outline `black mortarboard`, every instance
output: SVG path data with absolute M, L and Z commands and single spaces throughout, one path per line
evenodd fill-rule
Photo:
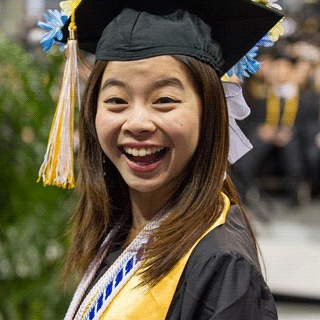
M 82 0 L 76 10 L 75 14 L 78 31 L 78 39 L 80 48 L 86 51 L 97 54 L 97 59 L 131 60 L 166 54 L 184 54 L 193 56 L 210 64 L 222 74 L 227 71 L 241 59 L 282 17 L 281 13 L 262 4 L 248 0 L 171 0 L 167 1 L 151 0 L 147 1 L 143 0 Z M 220 60 L 220 51 L 215 42 L 220 45 L 224 62 L 223 67 L 219 66 L 219 61 L 215 61 L 216 67 L 209 61 L 205 61 L 208 51 L 213 50 L 211 57 L 217 54 L 216 60 Z M 68 37 L 68 22 L 63 29 L 65 43 Z M 191 18 L 180 12 L 176 12 L 179 8 L 191 14 Z M 163 16 L 170 15 L 165 21 L 151 15 Z M 210 25 L 212 42 L 207 33 L 208 26 Z M 163 41 L 168 41 L 167 51 L 164 48 Z M 106 45 L 97 47 L 98 42 L 103 43 L 105 39 Z M 180 30 L 174 26 L 177 21 L 180 25 Z M 130 8 L 140 12 L 124 10 L 126 8 Z M 176 44 L 174 51 L 172 44 Z M 180 52 L 176 47 L 180 45 Z M 184 47 L 189 46 L 189 51 Z M 108 25 L 109 31 L 105 30 Z M 152 14 L 148 16 L 145 12 Z M 166 40 L 162 39 L 167 35 Z

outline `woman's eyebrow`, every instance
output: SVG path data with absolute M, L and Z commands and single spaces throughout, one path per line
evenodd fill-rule
M 158 89 L 167 86 L 173 86 L 185 91 L 185 89 L 182 83 L 179 79 L 175 78 L 168 78 L 164 79 L 158 80 L 151 84 L 151 85 L 149 89 L 151 91 L 155 89 Z M 103 83 L 101 87 L 101 91 L 102 91 L 106 88 L 112 86 L 116 86 L 120 87 L 125 88 L 127 87 L 126 83 L 116 79 L 112 78 L 111 78 L 109 79 L 108 79 Z
M 112 86 L 116 86 L 123 87 L 123 88 L 127 87 L 125 83 L 119 80 L 113 79 L 115 78 L 110 78 L 105 81 L 101 87 L 101 91 L 105 89 L 107 87 Z
M 163 79 L 155 81 L 151 86 L 151 89 L 158 89 L 167 86 L 172 86 L 177 87 L 182 90 L 185 91 L 185 89 L 182 83 L 179 79 L 175 78 L 165 78 L 167 79 Z

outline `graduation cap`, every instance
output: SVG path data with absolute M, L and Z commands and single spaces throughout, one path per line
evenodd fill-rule
M 222 76 L 226 71 L 230 74 L 234 72 L 240 77 L 248 72 L 254 73 L 259 68 L 259 64 L 254 58 L 256 54 L 257 44 L 271 45 L 278 35 L 268 32 L 284 17 L 279 11 L 272 8 L 274 1 L 268 0 L 155 0 L 71 0 L 62 2 L 72 10 L 71 19 L 56 12 L 51 11 L 52 21 L 59 21 L 60 30 L 46 34 L 42 40 L 43 44 L 55 42 L 68 42 L 67 62 L 62 87 L 55 118 L 49 138 L 49 144 L 43 165 L 40 170 L 39 177 L 43 177 L 44 183 L 62 186 L 74 186 L 73 174 L 70 170 L 73 165 L 73 155 L 65 154 L 66 145 L 72 144 L 72 138 L 73 126 L 65 131 L 66 123 L 73 122 L 73 108 L 75 100 L 72 96 L 77 86 L 77 41 L 80 48 L 96 55 L 96 60 L 109 60 L 128 61 L 163 55 L 171 55 L 178 54 L 191 56 L 212 66 Z M 48 24 L 38 23 L 48 30 Z M 72 117 L 68 116 L 65 122 L 64 115 L 71 113 Z
M 257 44 L 283 16 L 279 11 L 261 4 L 266 1 L 255 2 L 250 0 L 170 0 L 165 1 L 155 0 L 82 0 L 75 11 L 79 48 L 97 55 L 97 59 L 111 58 L 115 60 L 131 60 L 165 54 L 174 54 L 178 52 L 189 55 L 198 57 L 211 55 L 205 51 L 210 50 L 210 44 L 221 47 L 221 51 L 217 49 L 212 52 L 211 60 L 215 60 L 215 54 L 222 54 L 224 62 L 219 71 L 223 74 L 229 70 Z M 68 38 L 68 21 L 63 28 L 63 41 L 66 42 Z M 186 17 L 185 10 L 193 16 Z M 126 8 L 133 9 L 137 12 L 126 10 Z

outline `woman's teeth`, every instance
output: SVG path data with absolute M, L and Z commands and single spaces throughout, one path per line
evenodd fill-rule
M 126 153 L 131 155 L 134 156 L 140 156 L 140 157 L 156 153 L 157 152 L 161 151 L 166 147 L 158 147 L 146 148 L 148 149 L 142 148 L 139 149 L 135 148 L 125 147 L 123 148 Z

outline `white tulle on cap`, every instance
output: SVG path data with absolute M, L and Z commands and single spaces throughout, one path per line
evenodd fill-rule
M 244 98 L 242 92 L 242 88 L 238 84 L 231 82 L 223 82 L 223 85 L 225 93 L 227 104 L 229 116 L 229 132 L 230 138 L 229 157 L 229 161 L 232 165 L 244 155 L 252 149 L 252 145 L 240 128 L 236 122 L 236 120 L 242 120 L 248 116 L 251 111 L 246 102 Z

